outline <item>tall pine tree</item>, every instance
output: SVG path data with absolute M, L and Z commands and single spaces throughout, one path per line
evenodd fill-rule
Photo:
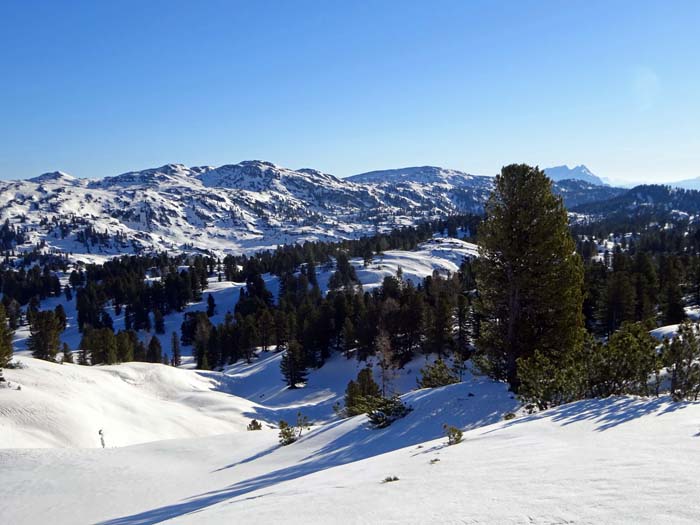
M 32 317 L 32 322 L 30 326 L 30 335 L 27 346 L 32 353 L 32 357 L 53 361 L 59 350 L 60 340 L 60 322 L 53 311 L 47 310 L 45 311 L 37 311 Z
M 8 364 L 11 360 L 13 355 L 12 334 L 8 321 L 4 305 L 0 302 L 0 368 L 2 368 Z
M 550 359 L 557 360 L 580 346 L 583 335 L 582 296 L 583 266 L 568 228 L 567 214 L 561 199 L 553 194 L 551 182 L 541 170 L 522 164 L 505 166 L 495 180 L 495 187 L 486 206 L 486 218 L 479 230 L 478 238 L 480 255 L 476 274 L 482 317 L 477 345 L 484 368 L 495 377 L 507 380 L 515 391 L 519 388 L 518 360 L 531 358 L 537 350 Z

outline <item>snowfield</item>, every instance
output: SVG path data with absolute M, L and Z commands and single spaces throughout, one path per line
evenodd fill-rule
M 150 442 L 121 448 L 91 449 L 0 449 L 0 480 L 4 494 L 0 508 L 5 523 L 22 524 L 44 523 L 49 515 L 53 525 L 95 523 L 105 525 L 275 523 L 696 523 L 700 518 L 696 470 L 699 466 L 700 406 L 696 403 L 672 403 L 665 398 L 649 400 L 627 397 L 577 402 L 534 415 L 503 422 L 503 415 L 518 405 L 500 384 L 471 379 L 449 387 L 414 391 L 403 396 L 414 411 L 385 430 L 369 429 L 364 415 L 317 425 L 297 442 L 284 448 L 277 444 L 277 430 L 237 431 L 215 436 Z M 444 422 L 466 429 L 463 443 L 448 447 L 441 428 Z M 381 483 L 388 476 L 398 476 L 398 481 Z M 235 413 L 238 401 L 231 399 L 231 412 Z
M 11 388 L 0 388 L 0 447 L 100 447 L 99 429 L 104 429 L 107 446 L 122 446 L 164 439 L 209 435 L 244 430 L 250 419 L 243 414 L 255 414 L 256 404 L 217 390 L 218 381 L 213 377 L 167 366 L 133 362 L 118 365 L 89 367 L 69 364 L 55 364 L 31 358 L 20 358 L 27 368 L 5 371 L 5 377 L 11 383 Z M 14 389 L 19 384 L 22 390 Z

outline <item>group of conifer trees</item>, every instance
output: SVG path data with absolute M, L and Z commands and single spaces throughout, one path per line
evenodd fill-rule
M 83 365 L 136 360 L 180 364 L 182 345 L 192 345 L 197 367 L 207 370 L 254 358 L 256 349 L 285 351 L 280 365 L 287 384 L 293 389 L 305 381 L 309 368 L 321 367 L 334 352 L 362 360 L 375 355 L 384 375 L 407 363 L 419 353 L 450 357 L 456 368 L 431 370 L 426 386 L 459 375 L 470 357 L 476 369 L 510 385 L 523 399 L 542 408 L 577 399 L 627 393 L 646 395 L 659 394 L 662 367 L 672 371 L 671 390 L 677 398 L 697 396 L 700 389 L 699 344 L 692 325 L 684 325 L 685 342 L 668 342 L 660 352 L 648 331 L 659 323 L 678 323 L 684 319 L 686 298 L 700 300 L 700 259 L 693 247 L 700 234 L 663 233 L 653 228 L 634 233 L 598 260 L 592 241 L 594 232 L 579 228 L 575 242 L 561 198 L 552 194 L 552 183 L 541 170 L 525 165 L 509 165 L 498 175 L 482 221 L 474 216 L 457 217 L 351 241 L 286 246 L 252 256 L 229 256 L 221 260 L 206 256 L 129 256 L 75 270 L 63 290 L 51 268 L 5 269 L 1 275 L 3 294 L 0 330 L 0 366 L 11 357 L 11 332 L 22 320 L 19 305 L 27 305 L 25 316 L 30 328 L 29 348 L 36 357 L 53 360 L 62 351 L 66 360 L 73 360 L 71 349 L 60 347 L 60 333 L 66 326 L 65 310 L 39 310 L 40 299 L 61 294 L 76 302 L 78 324 L 83 334 L 76 360 Z M 385 249 L 411 249 L 437 231 L 455 233 L 478 234 L 480 258 L 467 261 L 452 275 L 433 274 L 419 283 L 407 282 L 399 271 L 370 292 L 362 290 L 350 257 L 360 257 L 371 266 Z M 235 304 L 217 304 L 210 294 L 202 311 L 186 313 L 179 334 L 171 334 L 169 348 L 162 348 L 159 337 L 141 338 L 139 332 L 164 334 L 165 316 L 203 298 L 210 278 L 245 283 Z M 275 275 L 280 282 L 277 298 L 267 289 L 264 274 Z M 332 272 L 325 295 L 320 289 L 317 268 Z M 116 331 L 108 306 L 117 315 L 124 311 L 124 328 Z
M 522 399 L 541 409 L 582 398 L 625 394 L 658 395 L 662 384 L 661 370 L 665 367 L 674 372 L 671 391 L 675 398 L 697 397 L 700 386 L 700 345 L 696 336 L 697 328 L 687 323 L 681 330 L 682 337 L 666 343 L 661 352 L 648 332 L 659 321 L 669 323 L 682 321 L 685 317 L 681 287 L 688 268 L 693 268 L 692 258 L 663 253 L 652 256 L 642 250 L 623 250 L 619 246 L 600 263 L 593 261 L 589 250 L 586 265 L 576 249 L 561 199 L 553 195 L 550 181 L 541 170 L 525 165 L 510 165 L 495 180 L 495 188 L 486 208 L 486 218 L 479 228 L 480 256 L 476 264 L 477 304 L 481 319 L 475 360 L 480 369 L 498 379 L 506 380 Z M 608 335 L 607 340 L 595 339 L 594 333 Z

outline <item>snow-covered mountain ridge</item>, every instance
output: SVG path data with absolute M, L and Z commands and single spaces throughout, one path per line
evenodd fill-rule
M 263 161 L 245 161 L 232 165 L 191 167 L 175 164 L 99 179 L 78 179 L 61 172 L 48 173 L 26 180 L 0 182 L 0 220 L 6 220 L 25 231 L 27 242 L 19 250 L 33 249 L 36 245 L 55 252 L 103 254 L 165 250 L 178 251 L 195 249 L 219 253 L 250 252 L 305 240 L 335 240 L 354 237 L 452 214 L 481 211 L 491 190 L 493 178 L 433 167 L 420 167 L 369 173 L 343 179 L 312 169 L 291 170 Z M 557 186 L 565 199 L 578 199 L 596 190 L 592 186 L 572 192 Z

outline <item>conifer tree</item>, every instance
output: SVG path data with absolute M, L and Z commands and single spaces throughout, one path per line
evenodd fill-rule
M 62 358 L 61 362 L 64 363 L 73 363 L 73 355 L 71 350 L 67 343 L 63 343 L 62 350 Z
M 258 319 L 258 331 L 260 339 L 260 343 L 263 351 L 268 351 L 270 345 L 274 334 L 275 326 L 274 318 L 269 309 L 264 309 L 261 313 Z
M 307 372 L 304 354 L 302 347 L 295 339 L 289 342 L 286 352 L 282 358 L 280 366 L 286 383 L 290 389 L 295 389 L 299 383 L 305 382 L 307 376 Z
M 388 393 L 393 389 L 393 381 L 395 374 L 395 367 L 393 361 L 393 357 L 390 340 L 387 333 L 382 330 L 379 333 L 374 342 L 375 351 L 378 356 L 379 360 L 381 384 L 381 393 L 383 397 L 387 397 Z
M 154 328 L 156 334 L 165 334 L 164 316 L 159 309 L 154 309 Z
M 120 331 L 116 336 L 117 362 L 129 362 L 134 360 L 134 353 L 136 338 L 135 333 L 131 331 Z
M 197 368 L 207 370 L 211 367 L 208 358 L 209 339 L 211 332 L 211 323 L 206 315 L 199 315 L 197 318 L 194 336 L 194 351 Z
M 0 368 L 5 367 L 11 361 L 13 354 L 12 335 L 12 331 L 10 328 L 4 305 L 0 302 Z
M 147 351 L 147 361 L 153 363 L 162 363 L 162 348 L 158 337 L 154 336 L 150 339 Z
M 350 353 L 355 346 L 355 330 L 352 321 L 349 317 L 346 317 L 343 324 L 342 333 L 342 344 L 343 352 L 346 358 L 349 359 L 351 354 Z
M 679 325 L 678 334 L 670 343 L 666 340 L 664 346 L 664 363 L 668 368 L 671 378 L 670 393 L 676 401 L 686 399 L 697 400 L 700 393 L 700 326 L 687 320 Z
M 556 360 L 580 346 L 583 337 L 582 296 L 583 268 L 568 227 L 567 214 L 561 199 L 552 193 L 552 183 L 541 170 L 522 164 L 505 166 L 496 178 L 495 187 L 485 208 L 486 217 L 479 229 L 479 257 L 476 275 L 482 315 L 480 336 L 477 342 L 483 368 L 494 377 L 507 380 L 515 391 L 519 387 L 518 360 L 531 358 L 537 349 L 548 358 Z
M 181 357 L 180 342 L 177 333 L 173 332 L 171 336 L 171 348 L 172 360 L 171 362 L 173 366 L 177 367 L 181 365 Z
M 214 299 L 212 295 L 208 293 L 207 298 L 207 310 L 206 312 L 208 317 L 212 317 L 215 313 L 216 309 L 216 304 Z
M 60 324 L 53 311 L 49 310 L 45 311 L 38 311 L 33 315 L 30 327 L 30 335 L 27 346 L 31 352 L 33 357 L 45 360 L 54 360 L 59 349 L 60 341 L 59 337 L 60 333 Z
M 420 370 L 421 376 L 420 380 L 417 381 L 420 388 L 436 388 L 459 382 L 459 378 L 445 363 L 442 359 L 438 358 L 435 363 L 427 365 Z
M 344 399 L 345 403 L 344 415 L 349 417 L 368 412 L 376 407 L 381 397 L 380 387 L 374 380 L 371 368 L 365 367 L 359 372 L 356 380 L 351 380 L 347 386 Z

